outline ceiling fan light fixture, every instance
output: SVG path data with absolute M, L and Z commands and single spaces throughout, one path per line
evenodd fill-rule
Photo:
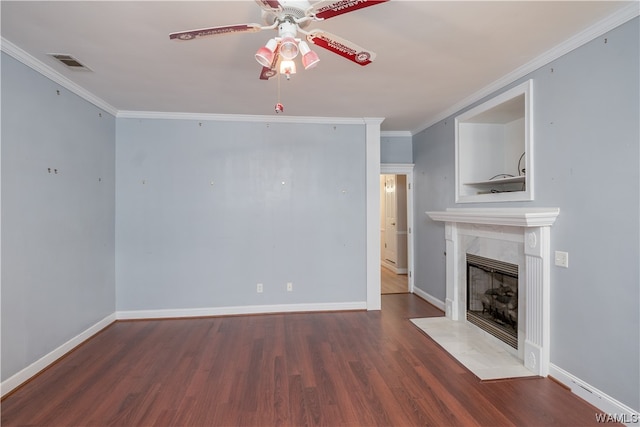
M 281 40 L 280 49 L 280 55 L 286 60 L 293 60 L 298 54 L 298 44 L 296 40 L 292 37 L 285 37 Z
M 313 68 L 317 65 L 320 60 L 316 52 L 311 51 L 309 52 L 303 56 L 302 61 L 305 70 Z
M 281 60 L 280 63 L 280 74 L 284 74 L 288 77 L 292 74 L 296 74 L 296 65 L 294 61 L 290 60 Z
M 277 41 L 274 39 L 270 39 L 265 46 L 262 47 L 256 52 L 255 57 L 258 63 L 259 63 L 265 67 L 270 67 L 274 57 L 274 52 L 277 46 Z
M 302 41 L 299 44 L 300 52 L 302 55 L 302 62 L 305 69 L 309 69 L 315 67 L 320 60 L 318 56 L 315 52 L 311 50 L 306 42 Z

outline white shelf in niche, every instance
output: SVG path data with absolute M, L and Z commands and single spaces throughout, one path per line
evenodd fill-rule
M 464 184 L 466 185 L 483 185 L 481 186 L 490 185 L 498 185 L 512 183 L 525 183 L 525 176 L 521 175 L 523 176 L 504 177 L 491 180 L 487 180 L 475 182 L 470 182 Z
M 524 201 L 533 200 L 533 183 L 532 80 L 529 80 L 479 105 L 456 117 L 456 164 L 456 203 L 515 201 Z

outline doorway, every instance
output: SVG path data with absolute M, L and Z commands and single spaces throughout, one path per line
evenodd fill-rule
M 382 164 L 381 168 L 380 183 L 380 262 L 381 294 L 408 293 L 413 292 L 413 243 L 412 239 L 413 219 L 412 211 L 413 201 L 412 189 L 413 173 L 413 165 L 395 164 Z

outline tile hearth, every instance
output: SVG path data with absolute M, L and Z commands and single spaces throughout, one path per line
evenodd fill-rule
M 433 318 L 425 318 L 411 319 L 411 322 L 424 332 L 473 373 L 482 380 L 490 380 L 510 378 L 531 377 L 536 375 L 524 366 L 521 360 L 490 340 L 476 329 L 465 322 L 455 321 L 445 317 L 437 317 Z

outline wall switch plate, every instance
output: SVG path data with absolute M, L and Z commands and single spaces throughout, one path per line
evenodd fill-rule
M 292 292 L 293 290 L 293 284 L 292 282 L 288 282 L 287 285 L 287 290 L 288 292 Z
M 258 283 L 257 286 L 257 293 L 262 293 L 263 291 L 263 285 L 262 283 Z
M 559 251 L 555 251 L 555 265 L 561 267 L 568 268 L 568 252 Z

